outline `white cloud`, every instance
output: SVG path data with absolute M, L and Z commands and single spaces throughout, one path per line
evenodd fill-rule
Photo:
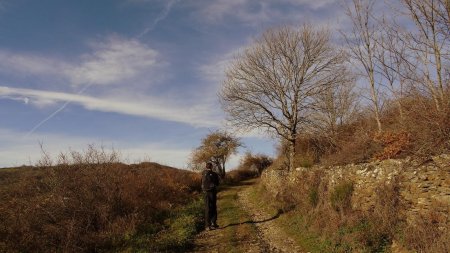
M 303 12 L 302 7 L 308 8 L 314 10 L 322 9 L 332 4 L 337 2 L 337 0 L 218 0 L 216 1 L 200 2 L 200 16 L 207 21 L 211 23 L 219 23 L 228 18 L 236 19 L 250 25 L 260 25 L 265 22 L 270 22 L 276 19 L 285 19 L 288 14 L 291 21 L 294 16 L 301 17 L 301 13 Z M 300 8 L 299 11 L 287 14 L 287 10 L 293 6 Z M 283 7 L 279 7 L 282 5 L 286 5 Z M 298 18 L 294 18 L 296 21 Z
M 102 145 L 108 150 L 114 147 L 115 150 L 120 151 L 123 162 L 132 162 L 141 161 L 149 158 L 151 161 L 180 168 L 185 168 L 190 153 L 190 149 L 177 147 L 168 143 L 143 143 L 132 146 L 116 140 L 103 140 L 95 138 L 89 138 L 77 136 L 70 136 L 58 134 L 33 134 L 28 136 L 24 133 L 0 128 L 0 168 L 16 166 L 33 164 L 41 158 L 42 154 L 40 149 L 39 142 L 43 143 L 44 150 L 50 154 L 53 158 L 61 152 L 66 152 L 70 150 L 78 151 L 82 151 L 86 149 L 88 145 L 94 144 L 98 147 Z
M 65 73 L 74 84 L 84 84 L 88 83 L 104 85 L 107 84 L 114 84 L 136 76 L 155 67 L 159 64 L 157 57 L 158 53 L 154 50 L 136 40 L 130 40 L 117 37 L 109 37 L 105 42 L 91 43 L 95 52 L 83 56 L 83 61 L 78 65 L 68 69 Z
M 230 67 L 235 56 L 242 52 L 252 43 L 252 39 L 248 38 L 245 44 L 235 48 L 231 49 L 231 50 L 220 55 L 215 55 L 211 57 L 204 65 L 199 66 L 198 70 L 201 77 L 211 82 L 218 84 L 222 82 L 225 77 L 225 73 L 228 67 Z
M 157 75 L 156 68 L 164 65 L 157 51 L 134 39 L 127 39 L 117 36 L 112 36 L 103 41 L 90 43 L 92 52 L 81 56 L 78 62 L 70 62 L 59 59 L 24 53 L 17 53 L 4 50 L 0 50 L 0 71 L 9 74 L 36 76 L 49 76 L 55 78 L 62 78 L 72 85 L 84 85 L 88 84 L 97 85 L 104 85 L 121 84 L 126 81 L 137 77 L 151 73 Z
M 50 58 L 37 55 L 15 53 L 4 50 L 0 50 L 0 71 L 7 73 L 17 73 L 23 75 L 55 75 L 59 76 L 68 69 L 70 68 L 70 64 L 62 61 Z
M 225 72 L 227 68 L 231 62 L 232 58 L 233 57 L 228 54 L 213 60 L 207 64 L 199 66 L 199 71 L 202 77 L 209 81 L 211 81 L 217 84 L 223 81 L 225 77 Z
M 270 12 L 267 7 L 267 1 L 257 1 L 257 2 L 249 0 L 219 0 L 215 1 L 212 1 L 207 4 L 204 4 L 204 8 L 200 9 L 201 16 L 207 20 L 208 22 L 217 23 L 230 16 L 235 18 L 248 24 L 254 25 L 268 20 L 271 17 Z M 255 6 L 252 9 L 252 1 Z
M 295 5 L 302 5 L 307 6 L 310 8 L 314 9 L 314 10 L 326 7 L 327 5 L 338 2 L 338 0 L 283 0 L 286 2 Z
M 99 98 L 76 94 L 28 89 L 15 88 L 3 86 L 0 86 L 0 96 L 17 97 L 28 97 L 32 102 L 33 99 L 42 100 L 47 100 L 59 102 L 64 101 L 69 101 L 72 103 L 78 104 L 89 110 L 94 110 L 106 112 L 112 112 L 158 119 L 183 123 L 195 126 L 208 127 L 217 125 L 219 121 L 215 119 L 214 110 L 209 104 L 185 105 L 177 103 L 177 99 L 166 99 L 154 97 L 141 97 L 138 99 L 130 97 L 129 98 L 123 97 L 118 98 L 114 97 L 105 97 Z

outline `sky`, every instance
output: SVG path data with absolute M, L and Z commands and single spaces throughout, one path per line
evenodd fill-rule
M 225 116 L 221 109 L 217 94 L 220 89 L 226 67 L 238 52 L 248 46 L 265 30 L 274 26 L 287 25 L 299 26 L 305 23 L 326 26 L 333 30 L 342 29 L 345 25 L 345 16 L 339 0 L 89 0 L 0 0 L 0 167 L 18 166 L 32 164 L 41 156 L 40 143 L 46 151 L 52 155 L 71 150 L 81 151 L 91 144 L 119 150 L 124 161 L 130 163 L 148 160 L 185 169 L 191 152 L 209 132 L 226 128 Z M 255 131 L 239 134 L 245 146 L 230 160 L 229 167 L 235 167 L 244 151 L 274 155 L 277 140 Z

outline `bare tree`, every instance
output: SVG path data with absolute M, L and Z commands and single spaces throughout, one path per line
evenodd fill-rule
M 355 85 L 355 80 L 354 76 L 350 71 L 346 70 L 345 72 L 346 79 L 341 81 L 343 83 L 337 83 L 333 85 L 328 89 L 316 96 L 317 102 L 317 111 L 314 115 L 314 123 L 312 132 L 318 132 L 322 135 L 327 136 L 333 144 L 337 135 L 339 127 L 349 123 L 355 118 L 355 115 L 358 111 L 358 94 L 354 91 Z
M 408 55 L 406 43 L 399 37 L 397 29 L 393 29 L 393 27 L 385 18 L 379 24 L 383 27 L 383 31 L 377 40 L 378 47 L 376 48 L 375 57 L 377 61 L 376 67 L 377 65 L 376 72 L 382 77 L 381 80 L 380 85 L 384 84 L 389 90 L 399 110 L 400 119 L 403 120 L 404 116 L 402 101 L 402 99 L 405 95 L 406 81 L 415 75 L 415 70 L 410 68 L 412 67 L 407 64 L 410 60 Z
M 414 66 L 419 75 L 415 83 L 424 85 L 424 86 L 433 99 L 438 110 L 449 103 L 446 93 L 447 85 L 445 82 L 445 61 L 448 61 L 450 56 L 449 48 L 450 48 L 449 42 L 450 38 L 449 33 L 449 0 L 400 0 L 407 11 L 406 13 L 415 24 L 416 29 L 408 32 L 403 36 L 403 40 L 408 46 L 410 53 L 415 61 L 407 62 Z
M 226 163 L 228 159 L 231 155 L 236 153 L 238 148 L 242 145 L 239 139 L 233 136 L 229 133 L 224 131 L 217 130 L 209 134 L 201 141 L 201 145 L 193 151 L 190 164 L 193 169 L 198 169 L 202 168 L 202 164 L 209 162 L 213 163 L 215 166 L 215 168 L 221 177 L 224 178 L 226 173 L 225 168 Z
M 380 98 L 379 93 L 379 86 L 375 79 L 375 63 L 376 59 L 375 54 L 377 50 L 377 42 L 376 44 L 378 30 L 376 22 L 373 17 L 373 9 L 375 0 L 352 0 L 352 2 L 346 6 L 346 15 L 351 19 L 352 27 L 350 34 L 342 33 L 345 40 L 349 48 L 350 53 L 357 66 L 362 66 L 361 75 L 362 76 L 368 79 L 370 90 L 372 104 L 378 129 L 380 132 L 382 131 Z
M 219 95 L 223 108 L 228 115 L 228 120 L 237 128 L 247 130 L 255 128 L 265 129 L 270 133 L 280 137 L 289 143 L 289 170 L 294 167 L 295 144 L 298 134 L 311 120 L 310 114 L 317 109 L 314 96 L 323 92 L 344 79 L 343 64 L 346 60 L 343 52 L 337 49 L 331 44 L 329 31 L 325 29 L 315 29 L 305 25 L 298 29 L 287 27 L 268 30 L 248 48 L 241 54 L 237 56 L 226 73 L 226 79 Z

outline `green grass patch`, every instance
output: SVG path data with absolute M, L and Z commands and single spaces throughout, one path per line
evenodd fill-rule
M 203 213 L 204 209 L 203 198 L 199 198 L 187 205 L 176 209 L 168 213 L 164 214 L 164 223 L 160 226 L 151 225 L 151 226 L 141 228 L 139 233 L 133 236 L 129 239 L 126 247 L 121 251 L 128 252 L 182 252 L 191 247 L 193 237 L 203 228 L 204 220 Z

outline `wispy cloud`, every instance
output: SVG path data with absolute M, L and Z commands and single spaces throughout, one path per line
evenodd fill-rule
M 88 83 L 94 85 L 106 85 L 117 84 L 136 77 L 142 74 L 146 74 L 153 69 L 164 64 L 157 51 L 135 39 L 128 39 L 117 36 L 111 36 L 103 40 L 89 43 L 92 52 L 81 56 L 78 62 L 71 62 L 53 58 L 37 55 L 0 50 L 0 71 L 9 74 L 13 74 L 29 76 L 47 76 L 65 79 L 72 85 L 85 85 Z
M 208 104 L 189 105 L 177 104 L 178 99 L 165 99 L 156 97 L 142 96 L 140 100 L 130 97 L 104 97 L 100 98 L 76 94 L 28 89 L 16 88 L 0 86 L 0 97 L 27 97 L 31 100 L 36 99 L 41 99 L 61 102 L 65 102 L 69 101 L 82 106 L 86 109 L 107 112 L 112 112 L 130 115 L 152 118 L 162 120 L 178 122 L 197 127 L 209 127 L 218 125 L 217 117 L 213 108 Z
M 0 72 L 12 74 L 16 74 L 28 76 L 43 75 L 59 76 L 72 67 L 69 63 L 59 60 L 32 54 L 10 52 L 10 51 L 0 49 Z
M 218 23 L 223 22 L 224 19 L 238 20 L 249 25 L 261 25 L 267 22 L 271 22 L 275 19 L 288 19 L 292 21 L 302 17 L 302 13 L 311 10 L 316 11 L 325 8 L 331 4 L 338 2 L 338 0 L 219 0 L 215 1 L 201 1 L 199 10 L 200 16 L 210 23 Z M 288 11 L 292 6 L 298 11 L 292 12 Z M 295 18 L 296 15 L 299 18 Z
M 117 83 L 133 77 L 158 65 L 158 52 L 150 48 L 146 45 L 134 39 L 125 39 L 118 36 L 113 36 L 104 41 L 90 43 L 95 52 L 90 54 L 84 55 L 81 64 L 70 69 L 65 73 L 71 80 L 75 84 L 84 84 L 88 83 L 104 85 Z

